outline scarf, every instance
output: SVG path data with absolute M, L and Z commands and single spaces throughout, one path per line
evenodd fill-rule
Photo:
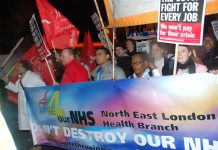
M 178 68 L 179 69 L 183 70 L 188 69 L 189 74 L 196 73 L 196 67 L 194 62 L 190 57 L 189 59 L 186 63 L 182 64 L 181 65 L 178 61 L 178 65 L 177 70 L 178 72 Z

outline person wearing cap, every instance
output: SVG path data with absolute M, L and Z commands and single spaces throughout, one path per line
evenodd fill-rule
M 98 65 L 91 73 L 94 78 L 95 81 L 103 80 L 114 80 L 125 79 L 126 77 L 126 76 L 123 70 L 115 64 L 115 66 L 114 70 L 115 74 L 114 79 L 113 78 L 113 65 L 110 60 L 110 55 L 109 50 L 103 47 L 96 50 L 96 61 Z
M 131 75 L 133 72 L 131 65 L 131 58 L 130 56 L 126 54 L 126 50 L 122 47 L 124 46 L 120 44 L 117 44 L 115 47 L 115 52 L 117 60 L 117 66 L 121 67 L 124 70 L 125 74 L 127 77 Z

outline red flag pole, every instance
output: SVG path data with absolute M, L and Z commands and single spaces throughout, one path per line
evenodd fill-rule
M 56 83 L 56 82 L 52 73 L 50 66 L 48 62 L 47 57 L 43 58 L 45 59 L 47 67 L 48 67 L 49 73 L 51 77 L 54 84 Z M 47 51 L 49 51 L 45 43 L 43 37 L 42 39 L 43 43 Z M 40 34 L 41 36 L 41 33 L 39 29 Z M 38 24 L 37 25 L 38 27 Z
M 9 76 L 14 69 L 15 69 L 16 65 L 5 75 Z
M 54 45 L 53 41 L 51 39 L 52 46 L 55 53 L 57 53 L 57 52 Z
M 51 39 L 51 43 L 55 54 L 57 53 L 56 49 L 52 40 Z M 56 59 L 56 62 L 60 62 L 60 60 Z
M 175 53 L 174 64 L 173 75 L 176 75 L 177 71 L 176 73 L 177 69 L 177 64 L 178 54 L 178 50 L 179 44 L 176 44 Z
M 48 58 L 45 58 L 46 64 L 49 70 L 49 72 L 51 76 L 53 82 L 55 85 L 56 82 L 51 71 L 51 69 L 49 65 L 49 63 L 47 59 Z
M 112 62 L 113 66 L 112 69 L 113 67 L 112 72 L 112 79 L 115 80 L 115 27 L 113 27 L 113 49 Z
M 112 1 L 113 13 L 113 34 L 112 32 L 113 36 L 112 34 L 113 38 L 112 37 L 113 41 L 113 50 L 112 48 L 113 52 L 112 59 L 112 64 L 113 66 L 112 69 L 113 67 L 112 71 L 113 69 L 112 74 L 112 79 L 115 80 L 115 29 L 116 31 L 114 24 L 114 20 L 115 16 L 114 11 L 115 7 L 114 9 L 114 0 Z

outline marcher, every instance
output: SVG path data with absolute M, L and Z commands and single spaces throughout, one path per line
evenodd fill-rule
M 128 78 L 145 78 L 156 77 L 160 76 L 160 74 L 157 68 L 154 63 L 151 62 L 147 53 L 139 52 L 132 56 L 132 67 L 134 71 L 134 74 Z
M 116 59 L 117 63 L 117 66 L 121 67 L 124 70 L 126 77 L 130 76 L 133 72 L 131 64 L 131 58 L 130 56 L 126 54 L 126 51 L 123 46 L 124 45 L 118 44 L 115 47 L 115 52 L 117 60 Z
M 33 147 L 32 136 L 30 130 L 30 124 L 27 111 L 26 96 L 25 98 L 24 89 L 26 87 L 34 87 L 45 86 L 45 84 L 41 78 L 40 76 L 33 72 L 32 66 L 31 65 L 28 61 L 24 60 L 21 60 L 18 65 L 17 72 L 18 70 L 18 75 L 19 77 L 15 84 L 14 85 L 11 81 L 10 83 L 8 76 L 4 76 L 2 79 L 5 83 L 5 88 L 15 93 L 18 93 L 18 120 L 19 130 L 22 130 L 21 134 L 20 132 L 20 137 L 23 138 L 25 138 L 26 143 L 19 143 L 23 145 L 19 148 L 23 150 L 28 150 Z M 37 148 L 40 149 L 40 147 Z
M 127 53 L 131 58 L 135 53 L 136 55 L 136 44 L 134 40 L 132 39 L 128 39 L 126 42 L 126 47 Z
M 124 79 L 126 78 L 124 71 L 119 67 L 115 64 L 114 73 L 115 71 L 115 78 L 113 79 L 113 66 L 110 60 L 110 55 L 109 50 L 103 47 L 96 50 L 96 61 L 99 66 L 98 66 L 92 71 L 92 75 L 94 78 L 94 80 L 111 80 L 111 79 L 115 80 Z
M 157 67 L 157 68 L 159 71 L 161 75 L 171 75 L 173 74 L 173 70 L 174 62 L 173 60 L 166 57 L 164 57 L 164 53 L 166 50 L 166 46 L 162 43 L 157 42 L 153 42 L 151 48 L 151 55 L 153 59 L 154 63 Z
M 216 40 L 214 35 L 210 34 L 206 34 L 204 37 L 203 43 L 203 47 L 206 53 L 206 55 L 204 59 L 203 60 L 204 65 L 206 65 L 209 71 L 218 70 L 218 44 Z
M 61 55 L 60 57 L 58 53 L 55 54 L 56 59 L 60 60 L 62 63 L 63 66 L 64 64 L 65 69 L 64 73 L 62 77 L 61 82 L 63 84 L 73 83 L 80 82 L 87 82 L 88 80 L 88 71 L 77 61 L 73 50 L 69 48 L 67 48 L 62 51 Z
M 189 47 L 189 46 L 184 45 L 180 45 L 178 48 L 178 59 L 177 74 L 188 74 L 199 73 L 203 73 L 207 72 L 207 67 L 201 64 L 198 64 L 193 61 L 192 56 L 191 58 L 192 53 Z

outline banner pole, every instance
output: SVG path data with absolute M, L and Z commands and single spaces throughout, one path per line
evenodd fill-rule
M 113 26 L 113 49 L 112 62 L 112 67 L 113 65 L 112 70 L 112 79 L 115 80 L 115 29 Z
M 97 0 L 94 0 L 95 6 L 97 10 L 97 14 L 98 13 L 102 28 L 103 28 L 103 32 L 105 36 L 107 43 L 108 48 L 112 57 L 113 54 L 111 48 L 109 44 L 109 40 L 107 34 L 105 30 L 105 28 L 102 17 L 101 16 L 100 10 L 98 6 Z
M 112 51 L 113 49 L 112 62 L 112 67 L 113 65 L 112 70 L 112 79 L 115 80 L 115 32 L 114 19 L 115 15 L 114 17 L 114 8 L 115 10 L 114 5 L 114 0 L 112 1 L 113 11 L 113 31 L 112 35 L 113 33 L 112 37 L 113 36 L 112 40 L 113 38 L 113 46 Z
M 16 66 L 15 66 L 5 75 L 8 76 L 9 76 L 11 72 L 15 69 Z
M 57 52 L 54 45 L 53 41 L 51 39 L 52 46 L 55 53 L 57 53 Z
M 178 52 L 178 46 L 180 45 L 176 44 L 175 53 L 174 62 L 174 66 L 173 75 L 176 75 L 177 71 L 177 66 Z
M 56 83 L 54 79 L 53 74 L 52 74 L 50 66 L 48 62 L 47 57 L 43 58 L 45 59 L 49 72 L 50 75 L 54 84 Z M 43 38 L 42 39 L 42 40 L 45 46 L 45 44 Z M 45 48 L 47 49 L 46 45 Z M 41 33 L 40 32 L 40 34 L 41 34 Z
M 52 46 L 55 54 L 57 54 L 57 53 L 56 49 L 52 40 L 51 39 Z M 56 59 L 56 62 L 60 62 L 60 60 Z
M 1 67 L 0 66 L 1 70 L 3 69 L 5 65 L 9 60 L 12 56 L 16 49 L 17 49 L 24 39 L 23 37 L 21 38 L 20 39 L 13 49 L 12 49 L 10 53 L 4 61 Z
M 51 69 L 49 65 L 49 63 L 46 57 L 45 58 L 46 64 L 49 70 L 49 72 L 51 76 L 52 80 L 54 84 L 56 83 L 51 71 Z

